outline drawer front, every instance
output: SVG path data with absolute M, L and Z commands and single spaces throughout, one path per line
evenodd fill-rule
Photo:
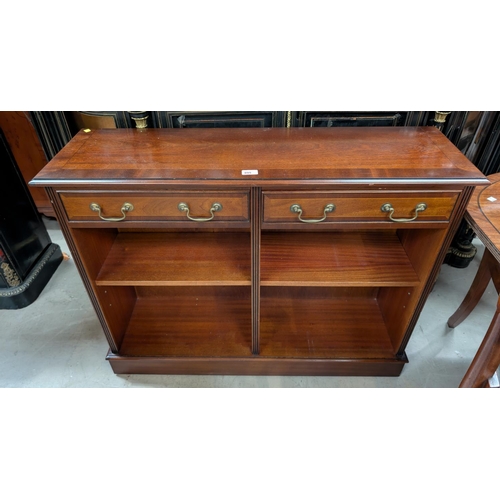
M 417 216 L 415 220 L 422 221 L 448 221 L 459 194 L 458 192 L 414 191 L 405 192 L 397 191 L 385 191 L 383 192 L 356 192 L 352 193 L 340 192 L 265 192 L 263 221 L 269 223 L 291 223 L 304 224 L 300 219 L 311 222 L 323 223 L 349 221 L 384 221 L 391 222 L 391 217 L 397 222 L 404 222 Z M 417 215 L 416 208 L 422 203 L 426 205 L 424 211 L 419 209 Z M 390 203 L 391 207 L 386 207 L 386 211 L 382 211 L 382 206 Z
M 210 218 L 212 223 L 228 221 L 249 221 L 249 199 L 248 192 L 198 192 L 190 191 L 137 193 L 139 192 L 95 192 L 59 192 L 60 196 L 70 221 L 96 221 L 114 219 L 112 223 L 122 218 L 127 221 L 166 221 L 205 222 Z M 183 210 L 179 210 L 179 204 L 183 204 Z

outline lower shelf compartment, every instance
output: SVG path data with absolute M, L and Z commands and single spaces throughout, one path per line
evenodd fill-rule
M 232 357 L 251 356 L 251 293 L 249 287 L 137 287 L 137 301 L 119 351 L 119 356 L 132 357 L 188 357 L 227 356 Z
M 355 359 L 370 358 L 392 359 L 395 352 L 377 301 L 378 288 L 349 289 L 304 287 L 261 287 L 261 312 L 260 355 L 266 357 Z
M 115 373 L 156 374 L 285 375 L 358 376 L 399 376 L 407 360 L 406 356 L 398 357 L 393 347 L 377 300 L 378 288 L 261 287 L 261 314 L 260 355 L 251 355 L 251 315 L 249 287 L 136 287 L 137 301 L 119 353 L 109 352 L 107 358 Z

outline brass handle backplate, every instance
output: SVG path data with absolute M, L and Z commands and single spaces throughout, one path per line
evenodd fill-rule
M 320 219 L 302 219 L 301 214 L 302 216 L 302 209 L 300 205 L 298 204 L 293 204 L 290 208 L 291 212 L 296 213 L 298 214 L 298 218 L 301 222 L 308 223 L 319 223 L 325 220 L 327 216 L 327 213 L 332 213 L 335 209 L 335 205 L 331 203 L 327 204 L 324 208 L 324 216 Z
M 133 211 L 134 207 L 131 203 L 126 202 L 121 206 L 122 217 L 104 217 L 101 212 L 101 208 L 99 204 L 95 203 L 90 203 L 90 209 L 93 211 L 98 212 L 99 217 L 103 220 L 111 222 L 116 222 L 121 221 L 125 219 L 128 212 Z
M 199 218 L 191 217 L 189 213 L 189 207 L 186 203 L 182 202 L 181 201 L 178 205 L 178 209 L 182 212 L 186 212 L 186 216 L 191 220 L 197 222 L 204 222 L 211 221 L 213 218 L 214 220 L 215 212 L 220 211 L 221 211 L 223 207 L 221 203 L 215 202 L 213 203 L 211 208 L 210 209 L 211 217 L 207 218 Z
M 427 205 L 424 203 L 420 203 L 416 205 L 415 210 L 415 217 L 407 219 L 405 218 L 399 218 L 401 219 L 392 218 L 395 210 L 390 203 L 386 203 L 381 206 L 381 212 L 389 212 L 389 217 L 391 221 L 396 222 L 410 222 L 416 220 L 419 212 L 425 211 L 427 209 Z

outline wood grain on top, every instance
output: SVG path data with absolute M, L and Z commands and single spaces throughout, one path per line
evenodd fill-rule
M 377 127 L 347 128 L 196 129 L 105 129 L 78 133 L 32 181 L 33 185 L 69 184 L 73 181 L 109 181 L 134 182 L 190 180 L 199 182 L 225 180 L 252 185 L 255 181 L 332 180 L 339 182 L 378 180 L 388 181 L 397 180 L 431 182 L 463 182 L 474 185 L 487 183 L 482 173 L 435 127 Z M 258 170 L 258 175 L 243 175 L 241 170 Z

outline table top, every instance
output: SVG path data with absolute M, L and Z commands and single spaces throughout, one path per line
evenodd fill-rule
M 207 184 L 222 181 L 227 184 L 248 186 L 257 181 L 264 186 L 281 182 L 302 183 L 396 183 L 436 185 L 450 184 L 474 186 L 488 184 L 485 177 L 436 127 L 360 127 L 310 128 L 175 129 L 105 129 L 79 132 L 29 184 L 37 186 L 69 185 L 83 182 L 132 184 L 138 182 L 145 184 L 202 180 Z
M 479 238 L 490 251 L 496 259 L 500 262 L 500 173 L 496 173 L 487 177 L 491 184 L 485 187 L 481 186 L 475 188 L 470 201 L 468 205 L 465 217 Z

